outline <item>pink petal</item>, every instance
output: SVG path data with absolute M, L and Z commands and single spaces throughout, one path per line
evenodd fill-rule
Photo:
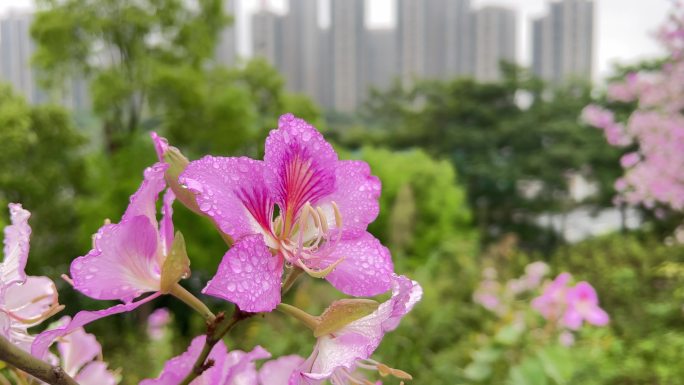
M 174 227 L 172 219 L 173 213 L 172 205 L 175 199 L 175 195 L 171 189 L 167 189 L 163 197 L 162 218 L 159 230 L 165 257 L 168 256 L 174 239 Z
M 317 201 L 335 191 L 335 169 L 338 158 L 332 147 L 315 128 L 303 120 L 295 117 L 291 114 L 287 114 L 280 117 L 277 130 L 272 130 L 266 140 L 264 162 L 266 166 L 264 174 L 266 184 L 273 193 L 276 201 L 287 214 L 295 217 L 302 206 L 308 202 L 315 205 Z
M 52 280 L 47 277 L 28 276 L 25 282 L 21 285 L 17 284 L 12 285 L 6 288 L 4 306 L 14 317 L 18 317 L 26 320 L 35 319 L 41 317 L 52 308 L 58 305 L 58 297 L 57 290 Z M 33 326 L 42 320 L 37 320 L 32 323 L 27 323 L 27 326 Z
M 256 346 L 253 350 L 247 353 L 240 351 L 232 351 L 228 354 L 224 363 L 223 372 L 226 374 L 223 383 L 227 385 L 236 384 L 250 384 L 257 385 L 257 373 L 254 360 L 270 358 L 272 355 L 260 346 Z
M 582 316 L 578 310 L 574 306 L 570 305 L 566 310 L 563 317 L 563 324 L 567 327 L 573 330 L 576 330 L 580 328 L 582 324 Z
M 361 236 L 351 239 L 343 239 L 335 245 L 332 240 L 315 255 L 321 257 L 323 268 L 344 257 L 344 259 L 326 278 L 333 286 L 347 295 L 358 296 L 374 296 L 388 291 L 391 286 L 390 279 L 393 273 L 393 266 L 389 250 L 385 247 L 375 238 L 365 231 Z
M 160 276 L 160 263 L 161 251 L 158 247 L 158 235 L 156 229 L 145 216 L 136 216 L 115 225 L 107 225 L 102 227 L 95 238 L 95 248 L 85 256 L 75 259 L 71 265 L 71 276 L 74 282 L 74 288 L 94 299 L 112 300 L 117 299 L 127 302 L 146 292 L 159 290 Z
M 142 381 L 139 385 L 176 385 L 182 381 L 190 372 L 205 343 L 206 337 L 202 335 L 194 338 L 191 343 L 186 352 L 167 361 L 160 375 L 155 379 L 147 379 Z M 204 384 L 214 384 L 221 385 L 219 381 L 209 382 L 221 378 L 227 351 L 223 341 L 219 341 L 213 348 L 208 358 L 214 360 L 214 366 L 205 371 L 202 375 L 192 382 L 193 385 Z
M 86 366 L 74 379 L 81 385 L 114 385 L 118 382 L 116 377 L 114 374 L 107 370 L 107 364 L 101 361 L 93 361 Z
M 336 190 L 331 194 L 323 199 L 319 204 L 327 215 L 328 224 L 331 229 L 336 228 L 335 218 L 330 202 L 335 202 L 338 207 L 342 217 L 344 233 L 359 235 L 366 230 L 367 226 L 377 218 L 379 211 L 379 199 L 381 191 L 381 181 L 375 176 L 371 175 L 370 167 L 365 161 L 338 161 L 335 172 L 336 182 Z
M 249 312 L 267 312 L 273 310 L 280 301 L 282 266 L 282 258 L 272 255 L 269 249 L 265 244 L 261 235 L 253 235 L 244 238 L 236 243 L 224 256 L 219 266 L 218 271 L 203 290 L 204 294 L 215 296 L 235 303 L 241 310 Z
M 29 241 L 31 233 L 31 229 L 28 223 L 30 212 L 22 208 L 21 204 L 11 203 L 9 205 L 11 225 L 5 227 L 4 232 L 4 257 L 3 262 L 0 266 L 0 282 L 5 286 L 24 281 L 26 276 L 24 271 L 28 257 L 29 249 Z
M 367 359 L 378 346 L 382 338 L 382 333 L 379 325 L 375 325 L 377 332 L 370 336 L 356 333 L 346 333 L 337 335 L 334 337 L 326 336 L 319 338 L 311 356 L 314 360 L 304 363 L 310 366 L 301 371 L 304 378 L 314 380 L 321 380 L 329 378 L 336 369 L 343 368 L 353 370 L 357 361 L 361 359 Z
M 156 203 L 159 193 L 166 187 L 166 183 L 164 179 L 164 174 L 169 165 L 163 163 L 156 163 L 144 170 L 144 179 L 138 190 L 131 196 L 129 205 L 126 211 L 122 217 L 122 222 L 136 216 L 143 215 L 149 218 L 150 222 L 156 227 L 157 223 L 156 212 Z
M 101 346 L 97 341 L 94 335 L 85 332 L 84 328 L 78 328 L 69 334 L 61 338 L 57 343 L 57 347 L 61 357 L 62 366 L 69 375 L 74 376 L 89 362 L 94 360 L 101 352 Z M 66 316 L 59 321 L 65 326 L 71 321 L 70 317 Z
M 164 162 L 163 158 L 164 154 L 169 148 L 168 140 L 165 138 L 160 136 L 155 132 L 151 132 L 150 135 L 153 141 L 154 146 L 158 157 L 159 162 Z
M 131 311 L 144 304 L 160 296 L 162 293 L 155 293 L 134 303 L 120 304 L 106 309 L 95 311 L 79 311 L 68 324 L 64 326 L 45 331 L 36 336 L 35 340 L 31 346 L 31 354 L 41 359 L 45 359 L 50 346 L 55 340 L 72 332 L 77 329 L 102 318 L 112 315 Z
M 259 372 L 258 376 L 260 385 L 288 385 L 288 380 L 297 368 L 304 363 L 304 358 L 297 355 L 288 355 L 264 363 Z
M 263 183 L 263 162 L 250 159 L 245 157 L 233 158 L 206 156 L 199 160 L 191 162 L 179 178 L 180 183 L 196 194 L 197 203 L 201 211 L 214 220 L 218 227 L 225 233 L 237 240 L 247 235 L 269 231 L 272 218 L 273 203 L 270 194 Z
M 577 283 L 574 288 L 570 289 L 568 293 L 568 301 L 572 303 L 573 302 L 581 301 L 590 304 L 598 304 L 598 297 L 594 288 L 587 282 L 582 281 Z
M 415 305 L 421 300 L 423 293 L 422 287 L 416 282 L 404 276 L 398 276 L 393 273 L 392 280 L 392 297 L 389 303 L 391 304 L 391 310 L 389 318 L 382 324 L 384 332 L 392 331 L 397 327 L 401 319 L 412 310 Z
M 586 321 L 589 323 L 596 326 L 604 326 L 608 324 L 610 320 L 609 316 L 604 310 L 597 306 L 593 306 L 590 310 L 585 316 Z

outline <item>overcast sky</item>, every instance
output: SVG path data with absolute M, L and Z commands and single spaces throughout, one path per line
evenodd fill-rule
M 652 35 L 660 23 L 666 16 L 673 0 L 595 0 L 597 4 L 597 31 L 596 62 L 599 78 L 609 73 L 612 63 L 616 61 L 627 62 L 657 55 L 662 52 L 659 46 L 654 42 Z M 519 61 L 525 64 L 529 63 L 529 19 L 545 13 L 547 0 L 472 0 L 475 7 L 492 4 L 509 6 L 518 10 L 518 19 Z M 273 10 L 283 12 L 287 9 L 287 0 L 242 0 L 240 8 L 237 29 L 241 36 L 238 49 L 242 54 L 249 54 L 250 50 L 248 37 L 249 21 L 246 17 L 263 3 L 268 4 Z M 367 23 L 372 27 L 390 26 L 394 22 L 394 0 L 367 0 Z M 32 6 L 33 0 L 0 0 L 0 14 L 7 12 L 10 8 L 28 9 Z M 327 22 L 323 17 L 324 12 L 321 12 L 323 25 Z

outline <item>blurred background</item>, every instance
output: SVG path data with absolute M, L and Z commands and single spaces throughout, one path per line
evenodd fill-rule
M 657 68 L 669 57 L 653 36 L 676 4 L 666 0 L 110 0 L 0 0 L 0 205 L 20 201 L 31 213 L 32 239 L 28 273 L 59 278 L 72 259 L 88 252 L 92 235 L 107 217 L 116 222 L 139 184 L 145 167 L 157 161 L 148 132 L 157 131 L 193 160 L 205 154 L 262 157 L 264 139 L 281 113 L 292 112 L 320 128 L 344 158 L 363 159 L 382 180 L 381 214 L 369 229 L 392 250 L 396 270 L 422 283 L 425 298 L 395 332 L 385 337 L 376 359 L 413 374 L 415 384 L 684 384 L 684 310 L 684 249 L 674 235 L 683 218 L 678 209 L 616 203 L 614 182 L 624 173 L 619 160 L 626 150 L 609 145 L 602 132 L 579 120 L 587 104 L 609 105 L 625 117 L 636 108 L 634 103 L 610 104 L 605 85 L 636 70 Z M 87 330 L 98 335 L 111 368 L 120 368 L 124 385 L 157 375 L 165 360 L 184 351 L 190 339 L 203 331 L 202 321 L 172 298 L 163 298 L 137 312 L 93 324 Z M 606 327 L 586 327 L 575 333 L 573 344 L 561 341 L 529 308 L 535 291 L 505 296 L 506 309 L 491 311 L 478 295 L 485 281 L 508 287 L 535 260 L 549 264 L 549 279 L 564 271 L 593 284 L 612 322 Z M 230 337 L 229 348 L 249 349 L 259 343 L 275 354 L 309 354 L 313 341 L 306 329 L 277 313 L 242 323 Z M 177 204 L 175 225 L 184 233 L 194 273 L 185 286 L 198 294 L 227 248 L 210 223 Z M 340 294 L 308 278 L 285 299 L 316 314 Z M 57 280 L 67 314 L 106 306 L 75 293 L 64 281 Z M 149 314 L 162 305 L 172 310 L 173 320 L 162 338 L 151 338 L 144 327 Z M 216 310 L 228 305 L 202 296 Z

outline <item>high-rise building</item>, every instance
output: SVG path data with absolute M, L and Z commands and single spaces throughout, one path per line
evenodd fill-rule
M 487 6 L 475 11 L 474 28 L 475 54 L 474 58 L 475 76 L 479 81 L 498 81 L 501 77 L 500 65 L 502 61 L 514 62 L 516 58 L 516 12 L 509 8 L 498 6 Z
M 554 0 L 550 5 L 548 14 L 532 21 L 532 69 L 535 74 L 546 80 L 557 83 L 573 78 L 590 79 L 593 73 L 594 35 L 594 0 Z
M 216 49 L 216 59 L 219 63 L 229 67 L 235 65 L 237 56 L 237 38 L 235 22 L 236 8 L 238 0 L 224 0 L 223 5 L 224 13 L 233 17 L 232 23 L 221 31 Z
M 425 65 L 426 61 L 426 0 L 397 0 L 397 35 L 399 73 L 402 81 L 405 85 L 411 85 L 415 79 L 419 79 L 425 77 L 426 73 Z
M 446 17 L 444 37 L 445 67 L 445 74 L 447 79 L 456 76 L 470 75 L 474 73 L 474 40 L 472 24 L 473 24 L 473 14 L 471 11 L 470 0 L 445 0 L 443 13 Z
M 359 104 L 362 96 L 361 84 L 363 84 L 364 74 L 363 64 L 364 44 L 364 0 L 331 0 L 331 25 L 330 36 L 332 60 L 332 99 L 333 109 L 343 112 L 353 112 Z
M 282 66 L 282 45 L 281 41 L 282 33 L 282 22 L 281 17 L 270 10 L 266 9 L 262 9 L 252 15 L 252 52 L 254 57 L 261 57 L 265 59 L 275 67 L 281 70 Z
M 286 80 L 287 88 L 292 91 L 303 93 L 315 98 L 318 94 L 318 70 L 320 29 L 318 23 L 318 0 L 289 0 L 289 12 L 283 19 L 283 45 L 282 49 L 283 61 L 283 74 Z
M 33 42 L 30 36 L 30 27 L 32 20 L 32 15 L 29 13 L 20 13 L 10 12 L 0 20 L 0 80 L 9 84 L 13 87 L 15 91 L 21 94 L 31 103 L 38 103 L 44 99 L 44 94 L 37 88 L 36 83 L 35 74 L 30 65 L 31 56 L 34 50 Z
M 393 80 L 397 75 L 396 44 L 395 29 L 384 28 L 386 29 L 368 29 L 366 32 L 366 76 L 361 89 L 362 95 L 368 95 L 368 90 L 372 87 L 382 90 L 389 88 Z

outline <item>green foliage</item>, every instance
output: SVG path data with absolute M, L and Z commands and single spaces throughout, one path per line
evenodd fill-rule
M 51 268 L 59 269 L 60 265 L 71 260 L 70 252 L 80 242 L 77 233 L 68 230 L 78 225 L 78 219 L 74 199 L 83 193 L 83 182 L 81 178 L 85 167 L 81 154 L 84 139 L 75 129 L 66 111 L 55 106 L 29 106 L 23 98 L 14 94 L 8 86 L 0 84 L 0 141 L 2 149 L 0 156 L 0 203 L 3 208 L 3 223 L 7 217 L 6 204 L 10 202 L 19 202 L 33 214 L 30 222 L 34 234 L 31 245 L 30 268 L 45 272 L 52 273 Z M 44 266 L 42 262 L 50 260 L 50 266 Z
M 412 256 L 411 263 L 421 263 L 448 241 L 472 241 L 475 236 L 470 223 L 470 212 L 466 205 L 464 191 L 457 183 L 455 170 L 448 162 L 431 159 L 426 153 L 420 150 L 397 152 L 367 147 L 362 150 L 360 157 L 370 165 L 373 174 L 378 176 L 382 183 L 382 194 L 380 200 L 380 214 L 369 229 L 395 252 L 402 252 L 396 255 L 399 259 L 405 253 Z

